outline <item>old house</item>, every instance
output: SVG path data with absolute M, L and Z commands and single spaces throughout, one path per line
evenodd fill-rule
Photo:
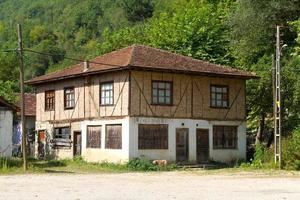
M 14 105 L 10 103 L 0 96 L 0 157 L 10 157 L 12 154 L 12 142 L 13 124 L 13 114 L 17 109 L 18 108 Z
M 26 125 L 25 124 L 26 129 L 26 133 L 27 137 L 26 141 L 28 154 L 32 157 L 35 153 L 35 132 L 36 112 L 36 98 L 35 94 L 30 93 L 26 93 L 24 94 L 25 100 L 24 98 L 25 103 L 25 107 Z M 21 121 L 21 116 L 20 109 L 17 113 L 17 116 L 14 121 L 13 143 L 13 145 L 15 154 L 20 154 L 21 152 L 21 142 L 22 138 Z M 21 106 L 21 94 L 16 94 L 17 98 L 18 96 L 18 101 L 16 105 L 20 108 Z
M 198 60 L 188 57 L 141 45 L 135 45 L 103 55 L 88 62 L 80 63 L 62 70 L 31 79 L 27 83 L 36 87 L 37 112 L 36 116 L 37 144 L 37 157 L 51 156 L 57 158 L 71 158 L 79 154 L 88 161 L 97 161 L 120 162 L 137 157 L 143 157 L 147 159 L 163 159 L 181 162 L 206 162 L 210 160 L 223 161 L 227 162 L 233 160 L 246 157 L 246 136 L 245 85 L 247 79 L 256 78 L 256 74 Z

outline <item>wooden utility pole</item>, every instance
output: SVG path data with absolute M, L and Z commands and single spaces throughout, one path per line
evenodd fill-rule
M 27 164 L 26 145 L 26 125 L 25 112 L 25 108 L 24 81 L 24 68 L 23 55 L 22 32 L 22 28 L 20 24 L 17 25 L 18 35 L 18 44 L 19 62 L 20 81 L 21 97 L 21 120 L 22 138 L 22 144 L 23 162 L 23 168 L 25 172 L 27 169 Z
M 275 73 L 275 102 L 274 106 L 275 106 L 274 110 L 275 114 L 274 119 L 275 117 L 274 137 L 274 147 L 275 163 L 279 165 L 280 169 L 281 167 L 282 162 L 281 139 L 281 75 L 280 60 L 281 52 L 280 33 L 280 26 L 276 26 L 276 52 Z

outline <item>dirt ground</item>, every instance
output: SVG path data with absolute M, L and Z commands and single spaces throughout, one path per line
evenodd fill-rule
M 255 176 L 247 174 L 198 174 L 194 172 L 158 172 L 154 173 L 136 173 L 92 174 L 43 174 L 37 175 L 33 174 L 23 175 L 12 175 L 0 176 L 0 200 L 14 200 L 18 199 L 27 200 L 32 200 L 36 199 L 49 200 L 61 199 L 66 200 L 70 199 L 75 200 L 99 200 L 112 199 L 121 200 L 130 199 L 134 200 L 171 199 L 187 199 L 191 200 L 196 199 L 214 199 L 212 200 L 225 199 L 252 199 L 277 200 L 281 199 L 296 200 L 300 200 L 300 180 L 299 176 Z

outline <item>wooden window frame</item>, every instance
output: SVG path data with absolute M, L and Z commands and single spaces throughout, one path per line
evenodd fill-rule
M 213 84 L 211 85 L 210 86 L 210 106 L 211 108 L 224 109 L 229 109 L 229 86 L 227 85 L 219 85 Z M 227 90 L 226 98 L 227 104 L 226 106 L 223 106 L 223 100 L 221 100 L 221 102 L 222 106 L 213 105 L 212 93 L 212 89 L 213 87 L 217 88 L 218 87 L 224 89 L 222 88 L 226 88 Z M 217 94 L 216 91 L 215 93 Z M 222 92 L 221 94 L 223 94 Z
M 213 128 L 213 149 L 217 149 L 215 150 L 222 149 L 229 149 L 234 150 L 238 149 L 238 126 L 230 125 L 214 125 Z M 225 141 L 220 142 L 223 144 L 216 146 L 215 144 L 216 140 L 220 139 L 215 137 L 217 137 L 216 129 L 218 128 L 223 128 L 223 133 L 222 137 L 225 137 L 221 139 Z M 225 130 L 226 127 L 234 128 L 235 129 L 235 133 L 234 131 L 233 136 L 229 137 L 229 139 L 227 137 L 226 139 Z M 232 139 L 231 144 L 232 142 L 233 146 L 228 146 L 227 144 L 229 140 L 230 139 Z M 219 141 L 218 142 L 219 144 Z
M 54 139 L 67 139 L 71 140 L 71 127 L 69 126 L 65 126 L 63 127 L 54 127 Z M 59 132 L 61 132 L 62 129 L 69 129 L 69 137 L 68 138 L 58 137 L 57 136 L 56 131 L 57 129 L 60 130 Z M 62 133 L 61 134 L 62 136 Z
M 97 149 L 101 149 L 102 145 L 102 125 L 87 125 L 86 130 L 86 148 Z M 89 141 L 89 135 L 88 130 L 89 132 L 89 127 L 99 127 L 100 132 L 99 141 L 99 145 L 91 144 Z
M 173 81 L 169 81 L 157 80 L 152 80 L 151 83 L 151 105 L 160 106 L 173 106 Z M 170 85 L 170 103 L 158 103 L 160 102 L 154 103 L 153 100 L 154 96 L 153 89 L 154 89 L 153 84 L 155 83 L 159 84 L 160 83 L 166 83 L 164 84 L 169 83 Z M 159 94 L 159 90 L 163 90 L 165 91 L 165 95 L 164 98 L 166 98 L 166 93 L 167 89 L 160 89 L 156 88 L 157 90 L 157 97 L 159 100 L 158 92 Z
M 45 111 L 54 111 L 55 109 L 55 90 L 48 90 L 46 91 L 45 92 L 45 105 L 44 105 L 45 107 Z M 47 93 L 50 94 L 48 93 L 53 93 L 53 96 L 52 97 L 48 97 L 47 99 Z M 47 103 L 51 103 L 46 100 L 51 99 L 48 101 L 53 101 L 52 103 L 52 107 L 49 106 L 51 105 Z
M 75 105 L 75 87 L 65 87 L 64 90 L 64 108 L 65 110 L 74 109 Z M 73 106 L 68 106 L 67 108 L 67 100 L 66 96 L 67 97 L 66 91 L 68 90 L 71 89 L 73 90 L 73 94 L 74 98 L 70 100 L 68 100 L 69 101 L 71 101 L 69 102 L 73 101 Z
M 100 93 L 99 97 L 100 95 L 99 104 L 101 106 L 113 106 L 114 104 L 114 81 L 108 81 L 104 82 L 100 82 L 100 87 L 99 89 Z M 102 97 L 103 99 L 102 92 L 102 85 L 106 85 L 104 84 L 112 84 L 112 90 L 111 88 L 112 92 L 112 98 L 111 96 L 112 100 L 112 103 L 110 104 L 102 104 Z
M 122 140 L 123 142 L 122 135 L 123 137 L 122 128 L 122 124 L 107 124 L 105 127 L 105 149 L 112 149 L 121 150 L 122 148 Z M 108 129 L 109 126 L 120 126 L 121 130 L 120 134 L 120 138 L 118 138 L 118 142 L 120 143 L 113 143 L 112 145 L 110 139 L 112 138 L 109 136 Z M 114 139 L 116 140 L 115 137 Z
M 169 148 L 169 125 L 167 124 L 138 124 L 138 150 L 168 150 Z M 148 132 L 141 133 L 142 128 L 144 128 L 147 126 L 166 126 L 163 128 L 166 128 L 166 132 L 164 136 L 160 133 L 157 134 L 157 132 L 153 133 L 150 134 L 152 134 L 151 136 L 147 136 Z M 151 141 L 145 139 L 150 139 L 149 138 L 153 141 Z M 156 137 L 158 136 L 161 136 L 161 138 Z M 155 142 L 158 142 L 156 145 Z

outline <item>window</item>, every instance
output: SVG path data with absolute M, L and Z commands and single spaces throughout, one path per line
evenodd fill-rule
M 101 148 L 101 126 L 87 126 L 87 142 L 86 147 L 89 148 Z
M 61 127 L 59 128 L 55 128 L 54 131 L 54 139 L 69 139 L 67 140 L 71 139 L 70 128 L 71 127 Z
M 153 81 L 152 84 L 152 104 L 168 105 L 172 104 L 172 82 L 160 81 Z
M 235 126 L 213 126 L 213 145 L 214 149 L 236 149 L 237 147 L 237 127 Z
M 48 90 L 50 91 L 46 91 L 45 94 L 45 110 L 48 111 L 53 111 L 55 108 L 55 91 L 53 90 Z
M 64 93 L 64 105 L 65 109 L 70 109 L 74 108 L 75 104 L 75 98 L 74 87 L 70 87 L 72 88 L 65 88 Z
M 105 148 L 108 149 L 122 149 L 122 125 L 106 125 L 106 129 L 105 144 Z
M 229 105 L 229 99 L 228 90 L 228 86 L 222 86 L 212 85 L 211 88 L 211 107 L 227 108 Z
M 141 149 L 168 149 L 168 125 L 162 124 L 139 124 L 138 127 L 138 148 Z
M 100 101 L 100 105 L 113 105 L 113 82 L 108 82 L 110 83 L 106 82 L 108 83 L 102 83 L 100 86 L 100 96 L 101 94 Z

